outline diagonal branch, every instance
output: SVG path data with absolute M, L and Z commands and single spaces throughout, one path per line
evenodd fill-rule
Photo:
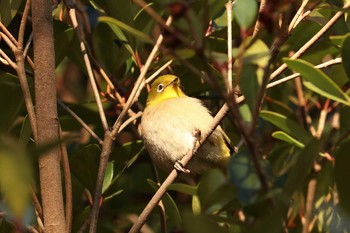
M 340 18 L 344 14 L 345 10 L 349 9 L 350 5 L 350 2 L 347 2 L 342 9 L 335 14 L 318 32 L 305 44 L 294 54 L 290 57 L 290 59 L 294 59 L 298 58 L 306 51 L 322 36 L 330 29 L 330 27 L 334 25 Z M 270 80 L 272 80 L 282 73 L 287 67 L 288 66 L 284 63 L 270 75 Z
M 89 57 L 87 53 L 87 49 L 83 40 L 83 36 L 81 31 L 79 30 L 79 26 L 76 13 L 76 9 L 74 7 L 74 3 L 70 0 L 66 0 L 65 2 L 67 6 L 69 9 L 69 15 L 76 33 L 79 40 L 80 46 L 83 56 L 84 61 L 87 71 L 90 82 L 95 98 L 97 104 L 98 110 L 100 116 L 101 122 L 105 132 L 109 130 L 109 129 L 106 116 L 103 107 L 102 102 L 97 85 L 93 72 L 91 64 Z

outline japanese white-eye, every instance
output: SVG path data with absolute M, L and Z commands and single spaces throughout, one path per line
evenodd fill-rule
M 193 98 L 186 95 L 182 90 L 180 86 L 180 80 L 177 76 L 171 75 L 164 75 L 159 77 L 152 83 L 141 122 L 141 132 L 144 143 L 147 150 L 155 164 L 166 171 L 172 170 L 175 164 L 194 148 L 194 144 L 198 141 L 198 134 L 196 137 L 195 132 L 199 132 L 203 135 L 209 132 L 210 124 L 213 118 L 208 110 L 199 99 Z M 189 170 L 191 174 L 200 174 L 212 168 L 218 167 L 226 171 L 226 165 L 229 159 L 231 151 L 229 144 L 228 138 L 219 125 L 206 141 L 194 155 L 191 160 L 185 167 Z

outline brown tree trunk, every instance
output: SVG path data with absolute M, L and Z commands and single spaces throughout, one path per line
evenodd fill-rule
M 32 14 L 34 46 L 35 80 L 35 91 L 36 109 L 38 136 L 37 145 L 43 145 L 54 141 L 58 141 L 59 135 L 57 112 L 57 107 L 55 73 L 55 60 L 52 15 L 52 1 L 48 0 L 32 0 Z M 66 232 L 63 203 L 62 188 L 60 165 L 60 154 L 59 147 L 57 146 L 39 157 L 39 166 L 41 191 L 45 230 L 48 233 L 59 233 Z

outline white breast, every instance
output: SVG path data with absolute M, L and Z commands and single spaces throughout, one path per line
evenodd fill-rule
M 141 130 L 145 145 L 153 160 L 160 166 L 167 170 L 171 169 L 176 161 L 181 159 L 188 152 L 193 149 L 195 138 L 193 134 L 196 130 L 200 130 L 202 133 L 206 133 L 208 129 L 208 122 L 211 122 L 212 117 L 207 110 L 198 99 L 187 97 L 183 97 L 179 98 L 174 98 L 166 100 L 153 106 L 148 106 L 144 112 L 141 123 Z

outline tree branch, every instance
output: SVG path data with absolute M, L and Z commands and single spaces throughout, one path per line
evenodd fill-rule
M 298 58 L 306 51 L 322 36 L 330 29 L 330 27 L 334 25 L 341 16 L 343 16 L 345 10 L 347 10 L 350 6 L 350 2 L 347 2 L 342 9 L 343 10 L 338 11 L 325 25 L 305 44 L 294 54 L 290 57 L 290 59 L 294 59 Z M 272 80 L 282 73 L 287 67 L 288 66 L 284 63 L 270 75 L 270 80 Z
M 66 5 L 69 9 L 69 15 L 76 33 L 79 40 L 80 46 L 83 56 L 84 61 L 87 71 L 90 82 L 95 98 L 97 104 L 98 110 L 100 116 L 101 122 L 105 132 L 109 130 L 109 129 L 106 116 L 103 108 L 101 99 L 99 91 L 96 82 L 92 69 L 91 63 L 89 58 L 85 44 L 83 40 L 82 32 L 79 30 L 79 26 L 76 14 L 76 10 L 72 1 L 73 0 L 65 0 Z
M 55 72 L 53 28 L 52 17 L 51 1 L 43 0 L 32 0 L 32 15 L 34 43 L 35 79 L 36 112 L 37 122 L 37 138 L 36 142 L 37 146 L 42 146 L 59 140 L 59 129 L 58 124 L 56 91 Z M 66 232 L 66 226 L 65 222 L 60 164 L 60 152 L 58 147 L 56 146 L 39 157 L 39 168 L 41 193 L 44 216 L 45 231 L 48 233 Z

